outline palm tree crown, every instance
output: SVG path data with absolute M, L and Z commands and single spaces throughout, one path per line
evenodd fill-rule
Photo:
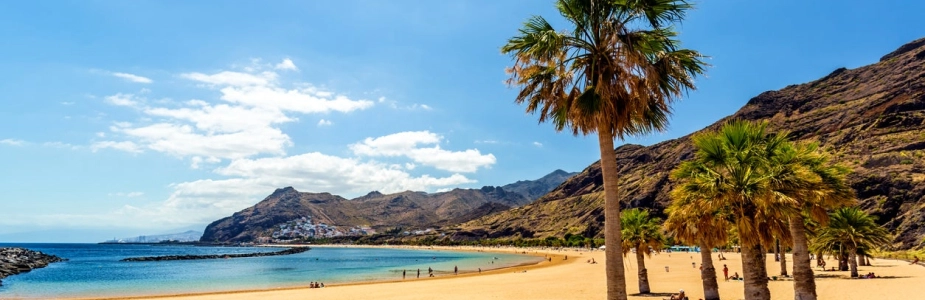
M 530 18 L 513 38 L 502 48 L 502 52 L 513 56 L 516 64 L 507 70 L 511 74 L 508 84 L 519 86 L 521 90 L 516 99 L 517 103 L 527 103 L 527 112 L 540 112 L 540 122 L 550 120 L 558 131 L 570 127 L 574 134 L 588 134 L 600 130 L 601 123 L 606 123 L 607 136 L 622 137 L 666 129 L 671 103 L 686 91 L 694 88 L 694 77 L 703 72 L 705 64 L 697 51 L 679 48 L 680 43 L 670 24 L 681 20 L 691 6 L 684 1 L 674 0 L 635 1 L 629 0 L 604 1 L 584 0 L 558 0 L 556 5 L 560 13 L 572 26 L 569 31 L 558 31 L 540 15 Z
M 661 219 L 650 217 L 647 211 L 636 208 L 623 211 L 621 218 L 623 247 L 622 248 L 624 256 L 633 249 L 650 257 L 651 250 L 658 251 L 663 247 L 665 240 L 664 236 L 661 231 Z

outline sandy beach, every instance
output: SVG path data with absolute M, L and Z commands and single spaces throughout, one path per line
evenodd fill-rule
M 132 299 L 218 300 L 223 299 L 259 299 L 263 300 L 308 298 L 313 299 L 518 299 L 602 299 L 605 293 L 604 255 L 603 251 L 561 250 L 533 250 L 500 248 L 434 247 L 449 251 L 491 251 L 508 253 L 526 251 L 530 254 L 553 257 L 552 262 L 545 261 L 535 265 L 514 267 L 479 273 L 475 272 L 429 278 L 350 284 L 329 284 L 324 288 L 299 288 L 275 290 L 213 293 L 190 295 L 167 295 Z M 902 261 L 878 259 L 871 261 L 872 266 L 859 267 L 860 274 L 873 272 L 882 278 L 872 279 L 848 279 L 848 271 L 816 271 L 819 299 L 913 299 L 925 294 L 925 267 Z M 646 260 L 652 294 L 638 296 L 637 266 L 633 257 L 626 259 L 627 286 L 632 299 L 663 299 L 683 288 L 691 299 L 699 299 L 703 297 L 699 274 L 699 253 L 663 253 Z M 722 274 L 723 263 L 728 266 L 730 275 L 736 272 L 742 275 L 740 255 L 726 252 L 726 260 L 714 262 L 719 278 L 720 295 L 724 299 L 743 299 L 742 281 L 723 281 Z M 769 283 L 773 299 L 793 299 L 792 281 L 782 280 Z M 780 274 L 780 264 L 768 255 L 768 270 L 770 275 Z M 828 267 L 837 264 L 834 260 L 828 259 Z M 587 261 L 592 258 L 599 263 L 590 265 Z M 788 269 L 792 260 L 788 254 Z

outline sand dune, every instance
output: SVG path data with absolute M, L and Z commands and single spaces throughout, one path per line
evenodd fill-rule
M 327 288 L 315 289 L 304 288 L 279 290 L 150 297 L 149 298 L 194 300 L 247 299 L 273 300 L 282 299 L 466 299 L 603 299 L 605 292 L 604 256 L 602 251 L 589 252 L 572 250 L 562 251 L 535 251 L 536 256 L 548 254 L 554 257 L 552 263 L 545 262 L 532 266 L 512 268 L 474 274 L 447 275 L 435 278 L 341 285 L 329 284 Z M 872 279 L 848 279 L 848 272 L 828 271 L 823 272 L 816 269 L 819 299 L 917 299 L 925 295 L 925 268 L 900 260 L 871 260 L 873 266 L 859 267 L 860 274 L 873 272 L 884 278 Z M 630 295 L 631 299 L 661 299 L 683 288 L 692 300 L 703 297 L 699 274 L 699 253 L 660 253 L 646 261 L 652 291 L 655 295 Z M 725 263 L 732 273 L 741 271 L 741 260 L 738 254 L 726 253 L 727 260 L 714 262 L 719 277 L 720 295 L 722 299 L 743 299 L 742 281 L 723 281 L 721 269 Z M 793 299 L 793 281 L 771 281 L 772 299 Z M 635 258 L 626 259 L 627 287 L 631 294 L 638 292 Z M 768 269 L 770 276 L 780 273 L 780 264 L 768 255 Z M 495 249 L 495 251 L 510 252 L 514 249 Z M 598 264 L 586 263 L 592 257 Z M 827 263 L 831 267 L 836 261 L 829 259 Z M 788 263 L 793 260 L 788 256 Z

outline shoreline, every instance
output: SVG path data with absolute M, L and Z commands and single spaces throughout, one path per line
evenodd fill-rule
M 497 248 L 476 246 L 416 246 L 394 245 L 331 245 L 303 244 L 284 245 L 272 244 L 261 244 L 254 247 L 295 248 L 303 247 L 320 248 L 359 248 L 382 249 L 429 250 L 435 251 L 496 253 L 524 255 L 548 258 L 552 257 L 552 261 L 544 260 L 534 263 L 524 263 L 485 270 L 481 272 L 468 270 L 462 271 L 457 275 L 444 275 L 432 277 L 401 279 L 389 279 L 347 282 L 325 284 L 325 288 L 320 289 L 394 283 L 430 281 L 436 281 L 506 273 L 511 271 L 520 272 L 556 266 L 561 264 L 575 262 L 562 259 L 566 255 L 551 253 L 558 250 L 544 250 L 510 247 Z M 94 297 L 68 297 L 60 299 L 73 300 L 123 300 L 146 299 L 166 299 L 192 297 L 213 296 L 260 293 L 267 292 L 279 292 L 309 290 L 318 290 L 308 286 L 309 282 L 303 285 L 275 288 L 230 290 L 198 292 L 116 296 Z

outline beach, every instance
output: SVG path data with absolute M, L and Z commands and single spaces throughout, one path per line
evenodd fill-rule
M 228 299 L 259 299 L 263 300 L 308 298 L 315 299 L 563 299 L 603 299 L 605 294 L 604 253 L 599 250 L 534 250 L 512 248 L 432 247 L 448 251 L 486 251 L 503 253 L 524 252 L 533 255 L 552 257 L 552 262 L 546 261 L 533 265 L 512 267 L 479 273 L 475 270 L 462 270 L 460 275 L 444 275 L 428 278 L 386 281 L 364 283 L 336 284 L 326 283 L 326 288 L 294 288 L 274 290 L 226 292 L 187 295 L 167 295 L 136 298 L 131 299 L 211 300 Z M 859 274 L 873 272 L 882 278 L 870 279 L 848 279 L 848 271 L 822 271 L 815 267 L 818 299 L 913 299 L 925 294 L 925 267 L 898 260 L 871 259 L 872 266 L 859 266 Z M 670 254 L 663 252 L 645 260 L 652 294 L 638 296 L 637 267 L 632 253 L 625 259 L 628 291 L 631 299 L 663 299 L 683 288 L 691 299 L 703 298 L 699 269 L 700 255 L 696 253 L 675 252 Z M 736 272 L 742 275 L 740 255 L 733 253 L 725 253 L 726 261 L 713 260 L 717 270 L 721 299 L 743 299 L 743 283 L 739 281 L 724 281 L 722 273 L 723 263 L 728 266 L 730 275 Z M 786 280 L 770 281 L 772 299 L 793 299 L 793 282 Z M 768 271 L 771 276 L 780 274 L 780 264 L 773 259 L 773 255 L 768 255 Z M 833 259 L 827 259 L 828 266 L 837 265 Z M 793 259 L 788 255 L 788 270 Z M 597 264 L 587 263 L 592 258 Z

